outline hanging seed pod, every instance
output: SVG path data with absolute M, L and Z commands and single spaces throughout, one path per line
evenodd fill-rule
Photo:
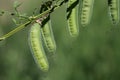
M 79 27 L 78 20 L 78 16 L 79 4 L 79 0 L 69 0 L 67 4 L 68 9 L 67 10 L 67 17 L 68 27 L 67 25 L 70 35 L 73 37 L 78 36 L 79 32 Z
M 112 24 L 117 24 L 119 21 L 119 0 L 108 0 L 109 13 L 112 21 L 114 23 Z
M 82 4 L 81 13 L 81 24 L 84 26 L 90 23 L 91 18 L 93 10 L 94 0 L 82 0 Z
M 56 49 L 56 44 L 54 38 L 53 31 L 52 30 L 50 17 L 49 15 L 42 23 L 42 27 L 41 30 L 43 38 L 43 40 L 47 49 L 49 53 L 55 53 Z
M 42 45 L 42 38 L 41 40 L 42 37 L 40 33 L 40 27 L 39 23 L 35 23 L 31 26 L 29 38 L 29 41 L 30 45 L 29 43 L 33 56 L 35 61 L 38 65 L 38 66 L 41 70 L 46 72 L 47 70 L 48 72 L 49 66 L 45 53 L 45 52 Z
M 51 53 L 55 53 L 56 49 L 56 43 L 55 42 L 53 33 L 52 29 L 51 25 L 52 27 L 51 23 L 50 14 L 49 13 L 45 15 L 44 16 L 42 20 L 41 18 L 42 23 L 41 24 L 42 28 L 41 29 L 43 40 L 45 44 L 45 46 L 48 52 Z M 45 4 L 41 5 L 40 13 L 41 13 L 49 8 L 53 7 L 52 4 L 52 2 L 50 1 L 46 2 Z

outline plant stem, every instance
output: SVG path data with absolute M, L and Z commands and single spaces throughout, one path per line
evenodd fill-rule
M 17 32 L 24 28 L 29 24 L 32 22 L 30 21 L 27 22 L 14 29 L 8 33 L 4 35 L 0 38 L 0 41 L 5 39 L 11 36 Z
M 34 21 L 45 15 L 51 12 L 52 9 L 55 10 L 61 6 L 59 5 L 57 5 L 53 8 L 51 8 L 47 10 L 40 14 L 38 14 L 38 15 L 31 18 L 30 16 L 29 18 L 30 20 L 19 26 L 6 34 L 1 37 L 0 36 L 0 41 L 4 40 L 9 37 L 13 35 L 17 32 L 24 28 L 28 25 L 33 22 L 36 22 Z

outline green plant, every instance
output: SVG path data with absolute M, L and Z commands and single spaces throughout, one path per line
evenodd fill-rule
M 82 3 L 81 12 L 80 11 L 79 7 L 78 9 L 78 3 L 79 5 L 80 3 L 80 0 L 75 0 L 75 3 L 76 1 L 77 5 L 74 5 L 74 1 L 74 0 L 52 0 L 48 1 L 45 1 L 47 2 L 43 3 L 43 7 L 41 7 L 40 14 L 39 14 L 35 16 L 33 15 L 29 17 L 20 14 L 17 9 L 21 4 L 15 3 L 17 4 L 13 7 L 15 7 L 15 11 L 14 13 L 10 13 L 11 15 L 15 15 L 20 20 L 26 21 L 25 23 L 21 22 L 20 23 L 18 22 L 14 19 L 13 20 L 18 26 L 19 24 L 19 26 L 8 33 L 4 35 L 1 38 L 0 36 L 0 41 L 4 40 L 9 37 L 13 35 L 17 32 L 26 27 L 30 24 L 36 24 L 34 23 L 41 25 L 41 32 L 39 33 L 42 33 L 44 41 L 45 44 L 48 49 L 48 51 L 53 53 L 54 52 L 55 52 L 56 47 L 53 37 L 52 38 L 53 34 L 51 33 L 47 33 L 46 32 L 46 25 L 49 23 L 50 19 L 49 21 L 50 17 L 50 14 L 56 10 L 56 9 L 60 7 L 64 4 L 69 3 L 67 4 L 71 7 L 67 7 L 66 10 L 68 14 L 67 13 L 68 25 L 68 30 L 71 36 L 75 36 L 79 34 L 78 32 L 79 32 L 78 22 L 82 22 L 80 23 L 84 26 L 88 24 L 90 22 L 91 18 L 94 0 L 82 0 L 83 4 L 82 2 L 81 5 Z M 119 7 L 118 9 L 119 4 L 117 4 L 117 1 L 113 0 L 108 0 L 108 7 L 110 7 L 110 12 L 108 13 L 112 14 L 110 16 L 112 19 L 114 23 L 115 20 L 115 23 L 119 21 L 119 16 L 118 11 Z M 6 11 L 1 11 L 1 17 L 5 12 Z M 50 30 L 50 32 L 53 32 L 50 29 L 52 28 L 47 28 L 47 31 Z M 81 13 L 80 15 L 81 16 L 79 20 L 78 16 L 79 17 L 79 13 Z M 49 24 L 48 27 L 52 25 L 50 24 Z M 115 10 L 113 9 L 114 7 L 115 5 Z M 30 46 L 33 48 L 34 48 L 34 46 Z M 52 42 L 51 44 L 51 40 L 53 40 Z M 32 38 L 29 39 L 32 40 Z M 72 1 L 73 1 L 73 2 L 69 2 Z M 70 6 L 73 5 L 75 6 Z M 36 26 L 31 26 L 34 27 Z M 35 37 L 38 38 L 40 37 Z M 38 50 L 40 51 L 39 48 Z M 40 44 L 42 44 L 41 42 Z M 37 45 L 36 43 L 35 45 Z M 34 51 L 35 53 L 35 50 Z
M 40 28 L 40 27 L 39 23 L 35 23 L 31 26 L 29 40 L 29 44 L 31 48 L 31 50 L 33 54 L 33 56 L 36 62 L 40 68 L 40 69 L 44 71 L 48 71 L 49 67 L 48 62 L 46 57 L 45 52 L 42 45 L 42 37 L 40 31 L 41 33 Z

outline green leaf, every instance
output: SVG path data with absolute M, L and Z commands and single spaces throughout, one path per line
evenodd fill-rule
M 16 25 L 17 23 L 17 22 L 15 18 L 12 18 L 12 20 Z
M 22 3 L 21 3 L 17 1 L 15 1 L 13 5 L 14 8 L 19 8 L 17 7 L 21 6 Z

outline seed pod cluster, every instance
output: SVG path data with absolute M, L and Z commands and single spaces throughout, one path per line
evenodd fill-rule
M 46 71 L 48 71 L 49 67 L 48 62 L 46 57 L 45 52 L 42 45 L 42 38 L 41 34 L 40 27 L 39 23 L 34 23 L 31 27 L 30 31 L 29 40 L 30 47 L 34 58 L 36 63 L 37 63 L 41 70 Z
M 112 21 L 114 23 L 112 24 L 117 24 L 119 21 L 119 0 L 108 0 L 109 13 Z
M 79 13 L 78 15 L 79 7 L 79 0 L 69 0 L 67 4 L 67 8 L 68 6 L 67 11 L 67 17 L 68 27 L 67 25 L 70 35 L 73 37 L 77 36 L 79 33 L 79 28 L 78 21 L 78 17 Z
M 49 67 L 49 66 L 46 55 L 45 54 L 46 51 L 45 50 L 43 45 L 45 44 L 45 46 L 47 49 L 49 53 L 55 53 L 56 49 L 56 46 L 53 33 L 52 34 L 51 22 L 50 18 L 50 14 L 45 14 L 44 16 L 36 20 L 36 21 L 31 27 L 30 32 L 30 36 L 29 41 L 32 53 L 33 53 L 33 58 L 34 56 L 35 61 L 38 65 L 42 71 L 48 71 Z M 46 5 L 42 5 L 40 12 L 41 14 L 42 12 L 43 11 L 47 9 L 47 8 L 46 6 L 48 5 L 48 7 L 49 7 L 51 3 L 49 1 L 48 3 L 46 3 Z M 49 5 L 48 4 L 49 3 Z
M 48 60 L 47 62 L 47 57 L 46 57 L 43 45 L 45 45 L 46 48 L 49 53 L 55 53 L 56 49 L 56 44 L 55 42 L 51 24 L 50 14 L 48 13 L 49 14 L 45 14 L 44 16 L 37 20 L 36 21 L 32 26 L 30 30 L 30 37 L 29 39 L 31 50 L 33 54 L 35 60 L 38 65 L 41 69 L 41 70 L 46 71 L 48 71 L 49 67 Z M 78 35 L 79 33 L 79 23 L 80 21 L 83 26 L 84 26 L 90 23 L 91 18 L 93 10 L 93 6 L 94 0 L 82 0 L 82 4 L 81 9 L 80 20 L 79 17 L 79 11 L 80 13 L 79 5 L 79 3 L 80 5 L 79 0 L 68 0 L 67 3 L 67 12 L 66 10 L 67 16 L 66 15 L 67 19 L 67 23 L 68 25 L 67 27 L 70 34 L 70 36 L 74 37 Z M 108 0 L 109 11 L 111 18 L 113 22 L 114 23 L 118 23 L 119 19 L 119 12 L 118 8 L 119 4 L 119 0 Z M 49 2 L 43 5 L 42 6 L 40 12 L 41 13 L 48 9 L 48 7 L 53 7 L 51 6 L 52 4 L 50 0 L 50 2 L 48 1 Z

